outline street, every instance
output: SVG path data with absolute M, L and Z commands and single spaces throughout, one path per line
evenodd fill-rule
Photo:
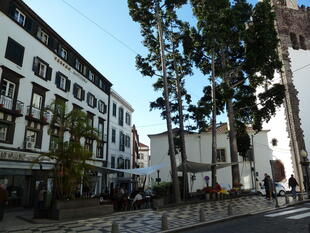
M 276 210 L 252 216 L 239 218 L 229 221 L 221 222 L 205 226 L 198 229 L 193 229 L 180 232 L 201 233 L 212 233 L 216 232 L 225 233 L 277 233 L 309 233 L 308 226 L 310 223 L 310 203 L 304 203 L 306 204 L 285 208 L 280 210 Z

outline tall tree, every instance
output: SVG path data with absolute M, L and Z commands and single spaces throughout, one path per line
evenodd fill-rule
M 167 62 L 169 56 L 174 45 L 171 40 L 172 40 L 171 35 L 168 33 L 169 29 L 177 20 L 176 10 L 186 3 L 186 0 L 128 0 L 128 6 L 132 19 L 140 24 L 141 28 L 141 33 L 144 38 L 143 44 L 148 48 L 149 54 L 144 58 L 138 54 L 137 59 L 137 66 L 143 75 L 150 76 L 158 76 L 162 79 L 163 93 L 167 125 L 169 146 L 169 153 L 171 165 L 172 181 L 174 190 L 175 200 L 176 204 L 180 202 L 180 193 L 176 167 L 175 154 L 175 148 L 174 144 L 171 120 L 170 95 L 171 88 L 169 84 L 169 79 L 172 75 L 171 70 L 169 67 L 171 64 Z M 159 71 L 161 75 L 155 73 Z
M 229 132 L 231 159 L 232 162 L 238 162 L 238 154 L 237 125 L 236 120 L 245 124 L 251 123 L 256 130 L 260 130 L 262 126 L 262 122 L 268 120 L 275 113 L 276 107 L 282 105 L 284 94 L 284 89 L 282 85 L 278 84 L 273 84 L 274 73 L 282 67 L 278 57 L 277 50 L 278 41 L 274 25 L 274 16 L 269 0 L 265 0 L 257 4 L 254 8 L 244 0 L 236 0 L 232 3 L 228 0 L 220 0 L 216 1 L 208 0 L 202 1 L 196 0 L 192 0 L 193 11 L 198 20 L 197 29 L 191 30 L 191 36 L 192 40 L 188 40 L 185 44 L 187 53 L 191 56 L 203 73 L 207 75 L 210 73 L 210 52 L 214 51 L 216 59 L 215 64 L 215 68 L 218 79 L 217 97 L 218 107 L 218 113 L 222 113 L 226 111 L 230 127 Z M 207 86 L 205 95 L 199 103 L 200 106 L 193 108 L 197 114 L 194 117 L 202 119 L 211 111 L 200 110 L 208 104 L 207 110 L 210 110 L 210 88 Z M 232 168 L 232 183 L 236 184 L 240 182 L 239 166 L 235 164 Z M 258 95 L 258 89 L 261 89 Z

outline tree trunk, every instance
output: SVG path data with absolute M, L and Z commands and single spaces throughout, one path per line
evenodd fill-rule
M 229 128 L 230 126 L 229 132 L 230 150 L 231 162 L 238 162 L 238 156 L 237 137 L 237 132 L 235 118 L 234 113 L 232 100 L 228 98 L 227 103 L 227 112 L 229 123 Z M 240 178 L 239 165 L 237 164 L 238 165 L 233 165 L 231 166 L 232 172 L 232 183 L 234 187 L 236 183 L 237 184 L 240 183 Z
M 172 182 L 174 193 L 174 197 L 175 203 L 180 203 L 181 199 L 180 198 L 180 190 L 177 172 L 175 156 L 175 148 L 173 138 L 172 126 L 171 121 L 171 114 L 169 100 L 168 86 L 166 70 L 165 56 L 164 51 L 165 47 L 163 39 L 163 35 L 162 22 L 160 10 L 159 1 L 157 1 L 157 5 L 156 9 L 158 29 L 160 48 L 161 62 L 163 79 L 164 87 L 164 94 L 166 113 L 166 118 L 168 135 L 169 149 L 169 153 L 171 165 L 171 170 Z
M 216 118 L 216 107 L 217 109 L 216 102 L 216 94 L 215 87 L 216 89 L 215 76 L 215 68 L 214 53 L 212 50 L 212 164 L 214 164 L 216 163 L 217 159 L 217 145 Z M 215 188 L 215 185 L 217 181 L 216 168 L 216 166 L 214 165 L 212 167 L 211 165 L 212 179 L 212 188 Z
M 180 88 L 180 81 L 178 75 L 176 75 L 176 81 L 177 99 L 178 103 L 179 121 L 180 130 L 181 144 L 181 155 L 183 167 L 183 196 L 184 200 L 187 200 L 188 194 L 188 176 L 186 164 L 187 162 L 187 158 L 185 141 L 184 124 L 183 105 L 181 93 Z

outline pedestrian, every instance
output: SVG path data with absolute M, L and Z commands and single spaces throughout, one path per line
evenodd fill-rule
M 267 176 L 268 180 L 269 192 L 269 197 L 275 198 L 275 195 L 274 190 L 275 192 L 274 188 L 273 181 L 269 175 Z
M 291 189 L 292 195 L 294 200 L 295 198 L 296 200 L 296 186 L 298 186 L 298 184 L 295 178 L 294 177 L 293 173 L 289 179 L 289 183 L 288 181 L 289 186 Z
M 266 199 L 270 199 L 270 181 L 268 177 L 268 175 L 266 172 L 264 175 L 263 184 L 265 189 L 266 195 L 265 199 L 266 197 Z
M 4 213 L 4 209 L 5 205 L 9 204 L 8 203 L 8 193 L 6 189 L 5 189 L 3 184 L 0 184 L 0 221 L 4 220 L 3 219 Z

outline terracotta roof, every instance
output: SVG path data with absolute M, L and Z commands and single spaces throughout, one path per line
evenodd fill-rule
M 139 147 L 149 147 L 149 146 L 142 143 L 139 143 Z

